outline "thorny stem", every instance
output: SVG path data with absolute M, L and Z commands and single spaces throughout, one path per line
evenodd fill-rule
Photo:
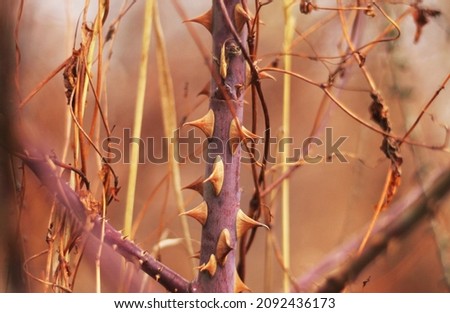
M 348 259 L 348 255 L 362 239 L 358 238 L 351 241 L 345 245 L 339 248 L 307 275 L 297 281 L 303 290 L 307 290 L 317 292 L 339 292 L 343 290 L 347 284 L 357 278 L 357 277 L 366 266 L 373 262 L 373 260 L 387 249 L 388 245 L 392 240 L 402 238 L 412 231 L 423 219 L 432 216 L 441 206 L 436 204 L 449 192 L 450 180 L 450 169 L 445 169 L 437 178 L 431 179 L 430 187 L 423 191 L 423 187 L 421 186 L 413 190 L 400 201 L 393 205 L 388 213 L 378 221 L 374 228 L 373 234 L 367 244 L 365 249 L 360 255 L 356 255 Z M 331 269 L 343 263 L 344 263 L 338 271 L 330 275 L 320 284 L 313 288 L 313 280 L 323 275 L 323 272 Z
M 113 229 L 109 224 L 105 224 L 105 220 L 101 216 L 96 216 L 91 219 L 94 226 L 94 233 L 99 230 L 101 223 L 106 226 L 105 241 L 130 261 L 135 260 L 140 264 L 141 268 L 171 291 L 192 291 L 205 290 L 196 285 L 190 284 L 180 276 L 173 272 L 151 258 L 148 259 L 146 253 L 129 241 L 124 239 L 121 234 Z M 66 190 L 66 184 L 51 182 L 46 184 L 52 192 L 59 189 L 64 190 L 56 192 L 60 201 L 70 208 L 80 206 L 85 218 L 80 221 L 83 223 L 86 216 L 85 209 L 81 203 L 77 204 L 78 195 L 69 188 Z M 243 53 L 244 58 L 249 63 L 253 78 L 252 88 L 254 88 L 259 96 L 262 103 L 265 116 L 268 119 L 267 109 L 262 94 L 259 83 L 258 75 L 254 76 L 256 69 L 252 64 L 253 56 L 249 57 L 243 45 L 241 40 L 238 35 L 237 42 Z M 49 179 L 59 179 L 53 174 L 49 174 L 52 170 L 50 167 L 48 172 L 39 169 L 40 165 L 36 166 L 33 162 L 39 162 L 38 159 L 29 158 L 28 156 L 22 156 L 30 168 L 38 175 L 40 179 L 48 179 L 47 175 L 53 176 Z M 399 145 L 405 141 L 405 140 L 413 130 L 434 99 L 444 87 L 449 79 L 448 75 L 441 88 L 435 93 L 433 97 L 425 107 L 418 118 L 402 139 Z M 225 5 L 223 0 L 218 0 L 221 6 L 222 12 L 233 36 L 235 37 L 237 33 L 233 25 L 227 10 L 224 10 Z M 264 176 L 265 166 L 262 167 L 260 175 L 260 180 L 261 185 L 257 185 L 255 194 L 259 200 L 263 197 L 267 189 L 261 193 L 260 186 L 264 184 Z M 217 106 L 223 104 L 223 100 L 219 98 L 220 104 L 215 101 L 219 99 L 211 98 L 211 108 L 218 111 Z M 231 106 L 239 105 L 238 101 L 229 100 L 225 94 L 227 108 Z M 231 119 L 240 119 L 239 112 L 231 111 Z M 373 246 L 368 245 L 367 253 L 372 246 L 376 250 L 381 245 L 377 242 Z M 268 120 L 266 120 L 266 134 L 270 131 Z M 391 134 L 378 130 L 378 132 L 393 138 Z M 320 85 L 319 87 L 323 89 L 325 94 L 328 86 Z M 331 284 L 335 286 L 336 280 L 330 279 Z M 86 76 L 91 84 L 89 73 L 87 70 Z M 256 117 L 254 122 L 252 128 L 256 129 Z M 208 167 L 207 174 L 211 174 L 211 167 Z M 353 270 L 359 270 L 358 263 Z M 348 276 L 344 275 L 346 280 L 354 276 Z M 385 248 L 384 241 L 381 248 Z M 327 96 L 331 97 L 331 92 Z M 81 125 L 78 129 L 82 130 Z M 397 234 L 395 231 L 392 236 Z M 363 259 L 365 254 L 360 257 Z M 87 137 L 85 133 L 81 134 Z M 208 200 L 208 194 L 205 198 Z M 161 275 L 164 270 L 165 274 Z M 368 80 L 370 85 L 371 80 Z M 359 58 L 354 54 L 357 59 Z
M 127 260 L 137 264 L 146 273 L 152 277 L 168 290 L 172 292 L 192 292 L 193 285 L 181 276 L 165 265 L 155 260 L 152 256 L 125 237 L 110 224 L 103 219 L 100 215 L 89 216 L 85 207 L 79 199 L 79 195 L 66 184 L 52 169 L 44 157 L 27 156 L 21 154 L 24 162 L 33 172 L 48 190 L 55 195 L 60 205 L 58 208 L 64 208 L 78 226 L 83 230 L 86 221 L 90 221 L 92 229 L 90 234 L 100 239 L 102 225 L 104 222 L 104 243 L 110 246 Z
M 236 108 L 236 104 L 230 96 L 221 80 L 223 79 L 218 73 L 218 69 L 213 66 L 209 63 L 210 57 L 209 53 L 204 46 L 192 26 L 187 24 L 188 30 L 202 54 L 205 61 L 210 69 L 212 78 L 211 82 L 210 95 L 212 97 L 219 95 L 224 98 L 224 103 L 228 109 L 233 119 L 238 125 L 236 125 L 242 135 L 241 122 L 241 116 L 238 116 L 242 109 L 239 104 Z M 214 0 L 214 5 L 220 12 L 223 20 L 220 27 L 225 31 L 229 33 L 228 40 L 233 39 L 237 44 L 240 52 L 253 70 L 253 76 L 254 85 L 259 84 L 257 72 L 249 56 L 246 48 L 242 43 L 246 41 L 244 37 L 242 40 L 236 31 L 232 21 L 230 15 L 234 17 L 235 9 L 227 11 L 227 6 L 233 7 L 239 3 L 239 1 L 234 1 L 225 5 L 223 1 Z M 268 110 L 267 110 L 260 86 L 256 93 L 259 95 L 263 108 L 266 127 L 265 135 L 267 139 L 270 135 L 270 130 Z M 216 63 L 220 58 L 220 51 L 221 45 L 214 42 L 214 33 L 213 35 L 213 57 Z M 182 19 L 186 21 L 187 17 L 177 0 L 171 0 Z M 241 253 L 241 257 L 240 261 L 245 261 L 245 252 L 243 252 L 246 248 L 245 233 L 243 236 L 240 247 Z M 259 181 L 264 176 L 264 170 L 261 170 Z M 268 151 L 268 145 L 265 149 L 266 153 L 264 159 L 267 159 Z M 242 67 L 244 72 L 242 76 L 245 76 L 245 66 Z M 255 129 L 256 124 L 252 124 L 252 129 Z M 259 196 L 257 196 L 257 202 L 260 203 Z M 245 7 L 245 0 L 242 5 Z M 211 172 L 208 170 L 207 175 Z M 239 107 L 239 111 L 235 110 Z M 219 119 L 221 123 L 225 123 Z M 259 186 L 256 185 L 258 191 Z M 240 267 L 238 265 L 238 272 Z M 250 148 L 250 154 L 252 154 Z
M 242 125 L 243 109 L 243 93 L 241 88 L 245 85 L 245 62 L 241 54 L 247 53 L 245 47 L 237 45 L 230 32 L 234 30 L 235 20 L 235 7 L 239 4 L 239 0 L 227 1 L 226 6 L 223 1 L 217 0 L 213 2 L 212 13 L 213 24 L 212 33 L 212 45 L 213 55 L 218 62 L 213 68 L 211 83 L 210 108 L 214 117 L 214 121 L 208 137 L 209 144 L 207 154 L 209 158 L 205 176 L 214 179 L 211 183 L 205 183 L 203 187 L 203 197 L 207 207 L 207 217 L 203 225 L 202 233 L 200 259 L 200 269 L 198 277 L 198 292 L 235 292 L 235 248 L 237 241 L 237 213 L 240 207 L 240 147 L 233 151 L 230 146 L 220 144 L 229 142 L 230 136 L 230 130 L 236 118 L 238 125 Z M 218 247 L 223 242 L 226 232 L 230 249 L 223 257 Z M 245 28 L 238 37 L 239 41 L 245 41 L 247 34 Z M 229 14 L 233 14 L 233 21 L 229 19 Z M 212 183 L 219 180 L 219 184 Z
M 265 173 L 270 145 L 269 145 L 271 133 L 270 126 L 270 119 L 268 110 L 260 82 L 258 71 L 253 63 L 252 59 L 245 47 L 239 35 L 234 27 L 230 17 L 227 11 L 223 0 L 218 0 L 221 7 L 227 27 L 229 28 L 232 36 L 239 46 L 242 52 L 244 58 L 250 68 L 252 85 L 254 85 L 263 110 L 265 127 L 264 136 L 264 148 L 262 164 L 258 181 L 258 185 L 255 186 L 256 190 L 254 195 L 250 203 L 250 216 L 257 218 L 259 217 L 262 201 L 260 196 L 259 189 L 265 185 Z M 245 241 L 245 236 L 241 242 L 241 245 L 246 246 L 245 249 L 248 250 L 252 241 L 256 229 L 253 229 L 251 235 L 248 245 Z M 244 274 L 243 271 L 244 265 L 240 264 L 239 268 L 240 270 L 240 274 Z M 270 3 L 271 1 L 266 2 Z

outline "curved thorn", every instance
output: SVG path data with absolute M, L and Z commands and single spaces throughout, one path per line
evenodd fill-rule
M 196 207 L 190 210 L 179 214 L 180 216 L 182 215 L 186 215 L 191 217 L 195 219 L 201 223 L 203 226 L 207 220 L 208 210 L 207 202 L 203 201 Z
M 209 259 L 207 263 L 205 264 L 200 265 L 198 268 L 201 272 L 206 271 L 211 275 L 209 276 L 214 276 L 215 273 L 217 269 L 217 262 L 216 258 L 214 254 L 211 254 Z
M 201 195 L 203 196 L 203 182 L 204 178 L 202 176 L 200 177 L 190 184 L 182 188 L 184 191 L 184 189 L 188 189 L 196 191 Z
M 258 75 L 259 79 L 270 79 L 274 81 L 276 81 L 276 78 L 270 74 L 264 71 L 260 71 L 259 73 L 258 71 Z
M 196 259 L 200 259 L 200 251 L 195 252 L 192 256 L 191 254 L 190 258 Z
M 240 142 L 241 142 L 241 139 L 248 140 L 252 140 L 261 139 L 261 137 L 253 133 L 243 126 L 239 124 L 239 126 L 237 123 L 235 118 L 231 122 L 229 132 L 229 141 L 230 149 L 233 155 L 234 155 Z
M 219 195 L 223 185 L 224 175 L 224 166 L 222 158 L 220 156 L 216 156 L 210 176 L 203 181 L 203 183 L 210 182 L 212 183 L 216 196 Z
M 252 17 L 245 11 L 241 3 L 238 3 L 235 7 L 235 14 L 234 12 L 235 18 L 236 30 L 237 30 L 239 34 L 242 30 L 246 22 L 251 21 Z
M 254 227 L 264 227 L 268 230 L 270 228 L 266 225 L 257 221 L 256 221 L 248 216 L 240 209 L 239 208 L 236 218 L 236 230 L 237 238 L 240 238 L 245 232 Z
M 235 274 L 234 291 L 236 293 L 240 293 L 246 291 L 251 291 L 251 290 L 241 279 L 238 273 L 237 274 L 237 270 L 235 270 Z
M 211 33 L 212 33 L 212 8 L 205 13 L 192 19 L 184 21 L 185 22 L 193 22 L 198 23 L 202 25 Z
M 220 234 L 219 237 L 216 248 L 216 257 L 219 264 L 223 266 L 225 264 L 228 253 L 234 248 L 231 245 L 231 236 L 230 231 L 226 228 L 224 228 Z
M 214 122 L 215 118 L 214 116 L 214 112 L 210 109 L 206 115 L 199 119 L 189 122 L 184 123 L 183 126 L 188 125 L 196 127 L 200 129 L 208 138 L 212 137 L 214 128 Z

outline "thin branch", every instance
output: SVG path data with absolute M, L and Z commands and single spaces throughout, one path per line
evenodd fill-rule
M 235 29 L 232 22 L 230 17 L 227 11 L 223 0 L 219 0 L 220 5 L 226 22 L 232 34 L 234 39 L 238 44 L 246 61 L 250 68 L 252 79 L 252 84 L 254 84 L 256 88 L 258 96 L 260 100 L 263 111 L 264 116 L 265 128 L 265 139 L 264 150 L 261 173 L 260 174 L 259 182 L 261 185 L 264 181 L 264 174 L 266 167 L 268 157 L 269 153 L 270 125 L 270 119 L 268 110 L 264 95 L 259 78 L 258 71 L 253 63 L 251 58 L 249 54 L 245 48 L 241 40 L 239 35 Z
M 431 98 L 428 102 L 424 107 L 421 112 L 412 125 L 408 130 L 399 143 L 399 147 L 402 144 L 415 128 L 419 122 L 430 106 L 445 87 L 445 86 L 450 79 L 450 74 L 448 74 L 446 78 L 444 80 L 439 88 L 435 92 Z
M 22 109 L 45 85 L 62 70 L 64 69 L 71 59 L 72 56 L 70 56 L 65 60 L 55 69 L 43 80 L 21 101 L 19 105 L 18 104 L 19 109 Z

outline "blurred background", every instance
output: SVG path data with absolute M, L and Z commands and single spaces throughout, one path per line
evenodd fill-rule
M 380 148 L 382 136 L 351 118 L 333 103 L 329 103 L 328 116 L 323 120 L 324 126 L 332 128 L 333 139 L 343 135 L 347 138 L 340 148 L 348 162 L 331 161 L 305 165 L 295 170 L 290 179 L 291 247 L 290 274 L 299 278 L 313 269 L 326 255 L 357 234 L 363 234 L 372 217 L 384 183 L 389 164 Z M 67 135 L 67 126 L 70 122 L 62 72 L 51 78 L 19 112 L 15 107 L 41 82 L 70 56 L 80 42 L 80 26 L 77 21 L 86 5 L 85 1 L 24 1 L 20 21 L 18 17 L 20 1 L 5 1 L 1 3 L 2 27 L 2 113 L 13 115 L 9 121 L 2 115 L 2 137 L 8 138 L 9 124 L 17 123 L 40 149 L 61 159 L 66 147 L 73 148 Z M 413 1 L 383 1 L 380 5 L 393 20 L 408 12 L 398 23 L 402 33 L 397 41 L 378 43 L 366 56 L 365 64 L 389 110 L 393 133 L 401 137 L 415 120 L 450 72 L 450 2 L 422 0 L 420 6 L 441 12 L 438 16 L 429 16 L 416 43 L 417 26 L 410 5 Z M 49 223 L 54 202 L 52 196 L 29 171 L 22 172 L 20 164 L 2 153 L 2 212 L 0 223 L 3 232 L 0 259 L 0 291 L 5 292 L 40 292 L 53 290 L 43 283 L 48 262 L 46 254 Z M 407 238 L 392 242 L 385 253 L 380 256 L 346 289 L 350 292 L 449 292 L 450 201 L 448 197 L 438 204 L 440 209 L 432 220 L 424 220 Z M 183 238 L 172 185 L 167 177 L 168 164 L 155 164 L 147 160 L 139 166 L 135 205 L 135 217 L 143 210 L 142 221 L 133 239 L 138 245 L 154 253 L 163 262 L 189 279 L 193 279 L 192 262 L 182 241 L 167 241 L 158 247 L 162 239 Z M 136 1 L 121 18 L 114 41 L 105 44 L 103 56 L 105 62 L 102 100 L 108 108 L 107 117 L 113 136 L 123 137 L 123 129 L 132 129 L 142 40 L 144 1 Z M 199 50 L 171 1 L 157 1 L 166 43 L 174 89 L 178 124 L 200 117 L 208 110 L 208 97 L 199 93 L 209 81 L 209 71 Z M 412 188 L 424 184 L 431 175 L 450 166 L 450 158 L 446 129 L 450 120 L 448 85 L 433 102 L 409 138 L 428 147 L 445 145 L 438 150 L 404 143 L 401 148 L 403 159 L 401 184 L 393 201 L 401 201 Z M 293 48 L 293 70 L 318 83 L 326 83 L 339 59 L 317 60 L 317 56 L 341 56 L 347 48 L 339 18 L 333 11 L 318 10 L 306 15 L 300 13 L 297 2 L 292 11 L 296 18 L 296 44 Z M 248 257 L 246 284 L 255 292 L 279 292 L 282 287 L 282 270 L 272 247 L 266 248 L 266 230 L 258 230 Z M 322 89 L 300 80 L 292 79 L 291 132 L 294 142 L 288 149 L 299 148 L 311 131 L 323 97 Z M 105 247 L 102 262 L 102 292 L 163 291 L 161 287 Z M 284 19 L 281 0 L 276 0 L 262 9 L 257 66 L 282 65 Z M 358 66 L 353 63 L 338 78 L 333 92 L 347 108 L 369 124 L 375 125 L 370 119 L 370 90 Z M 154 138 L 157 143 L 164 135 L 155 53 L 155 40 L 152 35 L 147 80 L 142 138 Z M 262 85 L 270 115 L 273 137 L 280 133 L 282 120 L 283 75 L 271 72 L 276 80 L 263 80 Z M 121 160 L 112 165 L 119 179 L 120 190 L 107 209 L 107 220 L 118 229 L 122 229 L 129 165 Z M 95 292 L 95 250 L 88 245 L 77 266 L 73 292 Z M 363 16 L 359 38 L 361 45 L 370 42 L 385 30 L 390 22 L 376 9 L 375 17 Z M 280 193 L 276 190 L 265 199 L 273 217 L 272 229 L 277 247 L 281 245 Z M 254 189 L 250 166 L 244 163 L 241 170 L 242 210 L 247 211 Z M 95 153 L 90 153 L 87 174 L 94 196 L 100 201 L 101 183 Z M 204 172 L 204 163 L 180 163 L 182 186 L 188 185 Z M 178 0 L 187 17 L 193 18 L 207 11 L 212 1 Z M 111 1 L 109 13 L 104 25 L 107 30 L 123 9 L 123 1 Z M 188 210 L 202 201 L 197 193 L 186 189 L 182 193 Z M 194 249 L 198 251 L 201 228 L 197 222 L 189 221 Z M 211 46 L 211 36 L 201 25 L 195 24 L 194 28 L 206 48 Z M 93 0 L 87 9 L 87 20 L 93 23 L 98 5 Z M 94 95 L 87 98 L 86 121 L 93 117 Z M 267 182 L 275 180 L 282 171 L 271 163 Z M 258 105 L 258 134 L 262 136 L 264 128 L 262 111 Z M 312 1 L 321 7 L 336 7 L 336 1 Z M 245 106 L 245 123 L 250 128 L 251 104 Z M 163 155 L 162 145 L 155 145 L 154 156 Z M 102 128 L 98 134 L 100 142 L 106 135 Z M 298 34 L 311 31 L 304 41 Z M 182 127 L 179 135 L 186 135 L 189 128 Z M 16 54 L 15 43 L 20 51 L 20 60 Z M 71 163 L 70 151 L 64 162 Z M 324 153 L 322 146 L 312 152 Z M 253 1 L 249 1 L 250 9 L 254 10 Z M 342 1 L 350 6 L 355 1 Z M 392 30 L 386 37 L 396 36 Z

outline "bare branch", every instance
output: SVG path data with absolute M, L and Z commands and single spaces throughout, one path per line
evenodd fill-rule
M 190 292 L 195 290 L 188 281 L 168 267 L 156 260 L 144 250 L 126 238 L 110 224 L 106 221 L 105 228 L 104 242 L 110 246 L 128 261 L 138 264 L 141 270 L 148 274 L 169 291 L 174 292 Z M 80 229 L 84 228 L 88 220 L 93 226 L 91 234 L 100 239 L 102 221 L 101 217 L 97 214 L 93 216 L 89 215 L 85 207 L 74 190 L 73 190 L 64 182 L 60 178 L 52 168 L 50 159 L 43 156 L 37 157 L 23 156 L 23 161 L 33 172 L 37 177 L 47 188 L 50 192 L 54 194 L 59 202 L 79 225 Z
M 414 189 L 399 201 L 394 204 L 378 221 L 374 228 L 371 238 L 368 242 L 364 250 L 360 255 L 356 256 L 356 251 L 361 241 L 362 235 L 356 237 L 338 248 L 327 257 L 317 266 L 308 273 L 297 280 L 297 284 L 303 290 L 319 292 L 341 292 L 345 286 L 356 278 L 366 266 L 372 263 L 376 257 L 385 251 L 391 241 L 405 236 L 414 229 L 416 225 L 425 218 L 429 217 L 434 214 L 440 207 L 435 204 L 450 192 L 450 167 L 444 171 L 430 179 L 429 187 L 424 190 L 420 185 Z M 314 284 L 322 278 L 325 274 L 339 267 L 340 268 L 337 272 L 328 276 L 318 286 Z M 355 256 L 349 258 L 353 253 Z

